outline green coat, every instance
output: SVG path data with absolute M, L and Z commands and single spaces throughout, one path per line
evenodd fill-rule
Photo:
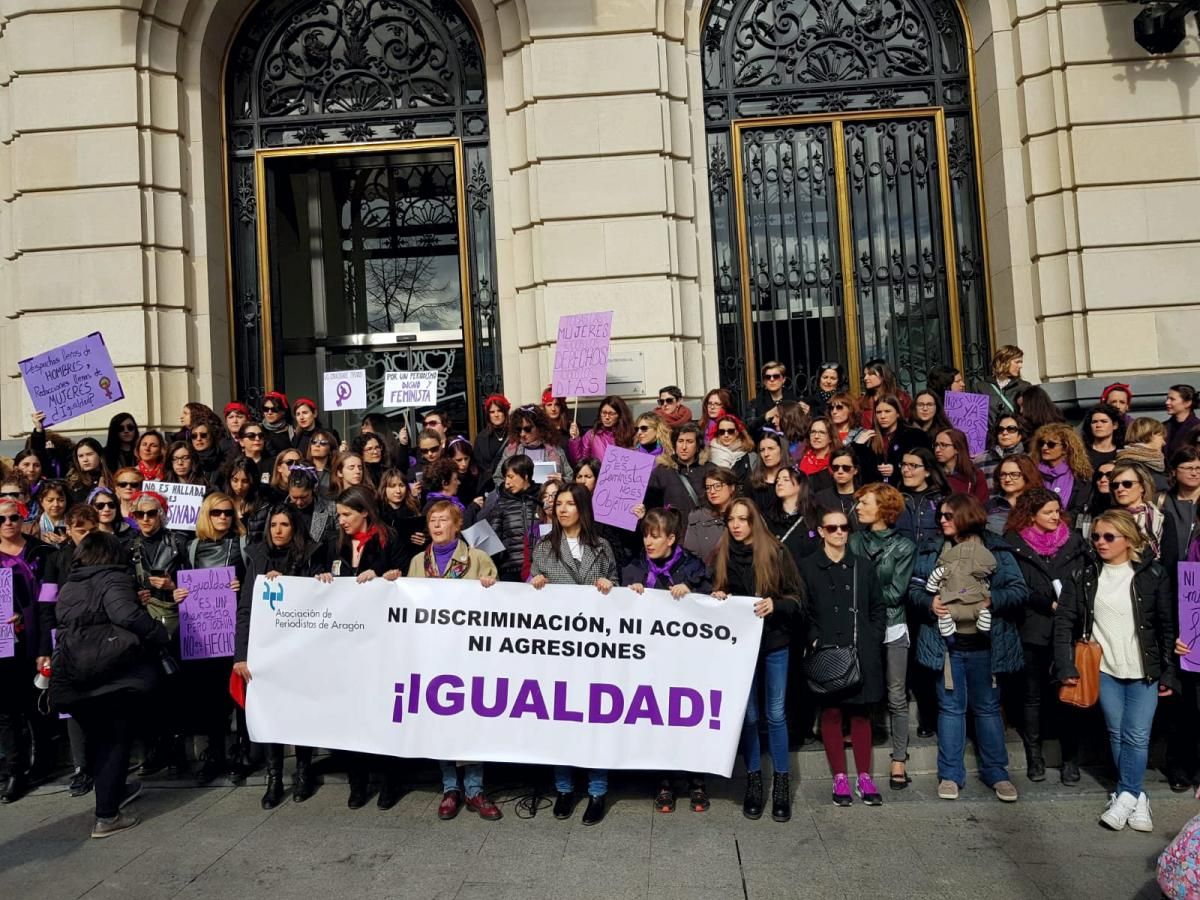
M 892 528 L 877 531 L 858 531 L 850 534 L 849 549 L 853 554 L 869 561 L 872 565 L 881 590 L 887 612 L 886 623 L 888 627 L 906 622 L 906 599 L 916 554 L 916 547 L 913 541 Z

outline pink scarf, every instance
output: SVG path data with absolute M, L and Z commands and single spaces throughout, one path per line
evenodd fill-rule
M 1047 532 L 1032 524 L 1019 531 L 1020 535 L 1039 556 L 1046 558 L 1051 558 L 1064 546 L 1070 535 L 1070 530 L 1064 521 L 1060 521 L 1059 525 L 1055 531 Z

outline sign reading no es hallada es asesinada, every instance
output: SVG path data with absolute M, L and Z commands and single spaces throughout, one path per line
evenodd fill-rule
M 42 425 L 49 427 L 120 400 L 125 396 L 101 333 L 93 332 L 81 338 L 19 361 L 18 365 L 35 409 L 46 416 Z

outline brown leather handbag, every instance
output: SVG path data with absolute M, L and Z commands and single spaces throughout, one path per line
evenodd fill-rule
M 1102 652 L 1100 644 L 1087 635 L 1084 639 L 1077 641 L 1074 646 L 1074 661 L 1078 676 L 1078 684 L 1071 686 L 1064 684 L 1059 687 L 1059 698 L 1061 702 L 1081 708 L 1090 708 L 1098 702 L 1100 686 L 1100 665 Z

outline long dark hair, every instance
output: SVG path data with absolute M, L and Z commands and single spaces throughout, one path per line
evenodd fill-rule
M 302 521 L 299 511 L 288 503 L 279 503 L 270 507 L 266 518 L 263 539 L 269 551 L 280 549 L 272 543 L 270 528 L 271 520 L 278 515 L 286 515 L 292 528 L 292 538 L 287 547 L 285 566 L 288 570 L 287 574 L 297 573 L 312 553 L 313 544 Z
M 897 377 L 886 361 L 881 358 L 876 358 L 866 362 L 863 368 L 865 372 L 869 371 L 881 378 L 881 383 L 876 389 L 864 389 L 864 396 L 876 400 L 886 397 L 899 396 L 900 388 Z M 900 412 L 903 419 L 903 411 L 901 407 Z
M 909 420 L 911 426 L 932 435 L 936 435 L 937 433 L 954 427 L 944 413 L 942 396 L 930 389 L 925 389 L 917 393 L 913 399 Z M 935 413 L 927 426 L 921 423 L 916 412 L 918 402 L 922 396 L 929 396 L 935 401 Z
M 261 471 L 257 463 L 245 456 L 237 456 L 220 468 L 216 482 L 218 490 L 236 498 L 236 494 L 232 488 L 231 483 L 233 475 L 238 472 L 242 472 L 249 481 L 250 485 L 243 501 L 248 509 L 257 504 L 259 497 L 259 492 L 261 481 Z
M 112 474 L 105 460 L 104 451 L 98 441 L 90 437 L 84 437 L 77 442 L 71 452 L 71 464 L 65 480 L 73 491 L 83 487 L 92 488 L 99 485 L 105 485 L 112 486 Z M 91 449 L 99 456 L 99 467 L 94 477 L 83 472 L 78 466 L 78 450 L 84 447 Z
M 520 427 L 523 425 L 533 426 L 541 436 L 543 443 L 549 443 L 553 441 L 552 427 L 543 409 L 538 405 L 526 404 L 512 411 L 508 419 L 508 441 L 510 445 L 517 447 L 522 446 Z
M 110 420 L 105 443 L 101 456 L 108 468 L 113 471 L 125 465 L 132 465 L 136 463 L 136 447 L 141 432 L 133 415 L 126 412 L 121 412 L 113 416 Z M 120 425 L 127 420 L 133 422 L 135 428 L 129 451 L 123 450 L 120 435 Z
M 581 484 L 572 483 L 561 487 L 555 500 L 555 508 L 559 497 L 568 492 L 575 502 L 579 517 L 580 532 L 579 537 L 581 545 L 594 549 L 598 548 L 601 539 L 598 533 L 594 519 L 591 492 Z M 562 563 L 561 548 L 563 532 L 555 511 L 551 519 L 551 531 L 543 540 L 550 540 L 550 551 L 558 561 Z
M 928 475 L 926 480 L 929 488 L 944 496 L 951 492 L 949 485 L 942 467 L 931 450 L 924 447 L 918 447 L 907 451 L 903 455 L 916 457 L 921 460 Z M 902 486 L 901 491 L 907 492 L 906 488 Z
M 734 510 L 740 506 L 746 509 L 751 529 L 749 544 L 751 548 L 755 582 L 754 589 L 759 597 L 778 597 L 785 584 L 784 569 L 795 567 L 790 553 L 780 553 L 780 544 L 772 534 L 758 506 L 749 498 L 737 498 L 731 502 L 725 516 L 726 522 Z M 727 526 L 713 555 L 713 583 L 716 590 L 725 591 L 729 585 L 729 558 L 733 539 Z M 790 577 L 785 581 L 798 582 L 798 578 Z
M 598 411 L 607 406 L 614 410 L 617 415 L 616 421 L 610 430 L 616 446 L 624 448 L 632 448 L 634 439 L 634 429 L 632 412 L 623 398 L 615 395 L 610 395 L 603 398 L 598 407 Z M 600 422 L 598 413 L 596 422 L 593 427 L 594 432 L 600 432 L 604 427 Z
M 345 506 L 365 516 L 368 522 L 368 528 L 376 528 L 380 546 L 386 546 L 389 540 L 395 538 L 395 534 L 383 521 L 372 490 L 364 484 L 348 487 L 336 496 L 335 504 Z M 345 549 L 350 539 L 344 530 L 339 529 L 338 548 L 340 552 Z

